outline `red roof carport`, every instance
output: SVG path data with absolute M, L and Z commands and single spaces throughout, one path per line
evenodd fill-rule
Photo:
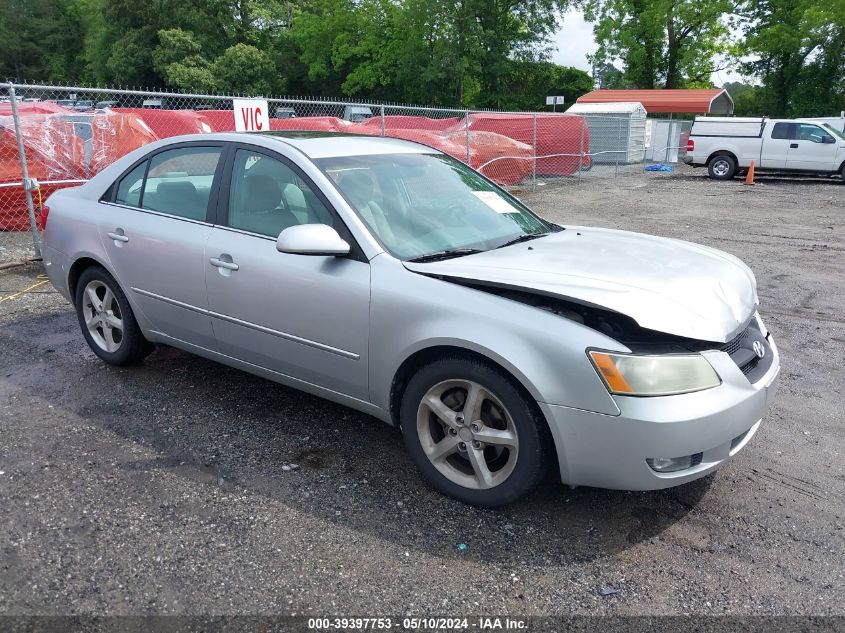
M 599 89 L 583 95 L 577 99 L 577 103 L 595 103 L 640 102 L 649 114 L 656 113 L 678 113 L 732 115 L 734 104 L 728 92 L 723 89 Z

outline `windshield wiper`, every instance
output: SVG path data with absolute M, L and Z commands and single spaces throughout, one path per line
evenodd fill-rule
M 484 252 L 483 250 L 472 248 L 454 248 L 430 253 L 406 260 L 406 261 L 414 263 L 424 263 L 448 259 L 473 254 Z
M 510 240 L 496 247 L 497 248 L 503 248 L 512 245 L 531 240 L 549 235 L 549 233 L 539 233 L 535 234 L 524 234 Z

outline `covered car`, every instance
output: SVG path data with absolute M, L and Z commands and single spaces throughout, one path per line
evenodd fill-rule
M 469 115 L 469 127 L 471 131 L 487 131 L 497 133 L 533 147 L 536 137 L 537 169 L 537 175 L 563 176 L 572 175 L 580 170 L 590 168 L 589 152 L 590 140 L 589 129 L 583 117 L 564 114 L 536 114 L 488 113 L 474 113 Z M 457 133 L 464 128 L 463 122 L 449 130 Z

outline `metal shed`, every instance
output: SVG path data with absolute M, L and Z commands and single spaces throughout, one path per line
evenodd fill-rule
M 621 164 L 638 163 L 644 161 L 647 111 L 640 102 L 618 102 L 616 103 L 575 103 L 566 113 L 571 114 L 578 114 L 586 119 L 590 134 L 590 153 L 592 162 L 598 164 L 616 163 Z
M 581 96 L 577 99 L 577 104 L 598 103 L 629 102 L 639 102 L 651 113 L 687 113 L 721 115 L 732 115 L 734 107 L 733 101 L 726 89 L 599 89 Z

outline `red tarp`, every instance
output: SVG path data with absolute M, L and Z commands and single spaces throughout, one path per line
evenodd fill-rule
M 228 110 L 163 110 L 139 108 L 117 108 L 96 113 L 79 113 L 50 102 L 19 103 L 19 110 L 31 177 L 42 181 L 87 179 L 130 151 L 155 140 L 178 135 L 234 130 L 234 114 Z M 519 183 L 532 172 L 532 145 L 535 133 L 533 116 L 490 113 L 470 114 L 469 156 L 471 165 L 499 184 L 512 185 Z M 582 116 L 542 114 L 536 116 L 536 136 L 538 156 L 537 174 L 570 175 L 577 172 L 583 137 L 583 152 L 589 152 L 589 132 Z M 423 143 L 463 161 L 467 159 L 465 122 L 455 117 L 436 119 L 426 117 L 390 115 L 383 118 L 387 136 Z M 271 119 L 271 129 L 354 133 L 377 136 L 381 134 L 382 118 L 374 117 L 359 123 L 352 123 L 336 117 L 319 116 Z M 0 183 L 20 183 L 20 166 L 9 104 L 0 104 Z M 0 187 L 0 230 L 21 230 L 29 228 L 22 187 Z M 43 198 L 57 186 L 45 185 L 41 187 Z M 584 158 L 584 166 L 589 167 L 589 158 Z
M 47 101 L 41 101 L 37 102 L 19 102 L 17 106 L 18 115 L 45 114 L 73 114 L 74 111 L 61 106 L 56 103 Z M 11 102 L 2 102 L 0 105 L 0 117 L 7 116 L 12 116 Z
M 144 108 L 113 108 L 113 112 L 133 115 L 140 118 L 152 131 L 159 139 L 186 134 L 196 134 L 212 132 L 212 128 L 202 121 L 202 114 L 191 110 L 164 110 Z
M 199 121 L 206 124 L 212 132 L 231 132 L 235 130 L 234 119 L 234 110 L 205 110 L 198 112 Z
M 271 130 L 277 131 L 294 130 L 332 132 L 350 132 L 353 124 L 349 122 L 336 117 L 326 116 L 316 116 L 312 117 L 300 117 L 281 119 L 271 119 L 270 124 Z
M 581 154 L 583 137 L 583 153 L 589 153 L 589 130 L 583 117 L 574 115 L 536 114 L 537 171 L 538 175 L 571 175 L 579 171 L 579 158 Z M 471 131 L 487 131 L 494 132 L 532 147 L 535 136 L 535 115 L 528 114 L 475 113 L 469 115 L 469 127 Z M 462 122 L 449 131 L 456 133 L 464 129 L 464 123 Z M 584 156 L 583 168 L 590 168 L 589 157 Z
M 386 130 L 397 129 L 406 129 L 429 130 L 444 131 L 460 122 L 459 117 L 453 117 L 438 119 L 419 116 L 389 115 L 384 117 L 384 126 Z M 381 131 L 382 120 L 380 116 L 374 116 L 358 124 L 367 127 L 374 127 Z
M 470 165 L 498 184 L 508 186 L 517 184 L 532 173 L 533 157 L 532 147 L 497 133 L 471 130 L 469 135 L 470 153 Z M 464 154 L 455 157 L 466 162 L 466 133 L 463 129 L 447 135 L 448 139 L 461 148 Z
M 86 180 L 127 153 L 157 139 L 147 125 L 136 116 L 108 111 L 94 114 L 73 113 L 62 108 L 58 114 L 42 114 L 22 113 L 19 117 L 30 177 L 45 183 L 41 188 L 41 196 L 44 200 L 57 188 L 74 184 L 46 184 L 50 181 Z M 21 183 L 21 168 L 12 118 L 0 116 L 0 184 Z M 0 188 L 0 230 L 24 230 L 30 228 L 23 187 L 19 186 Z

